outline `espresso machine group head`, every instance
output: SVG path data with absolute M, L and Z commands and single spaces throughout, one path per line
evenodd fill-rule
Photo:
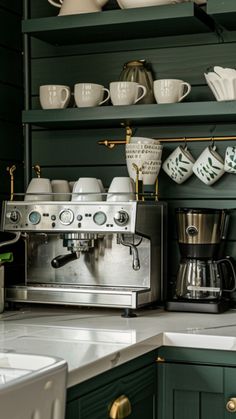
M 9 283 L 6 288 L 6 300 L 13 302 L 22 302 L 123 308 L 128 310 L 163 301 L 164 296 L 166 244 L 166 217 L 167 205 L 162 202 L 149 201 L 110 202 L 42 201 L 38 202 L 24 201 L 5 201 L 3 204 L 1 230 L 8 232 L 21 233 L 25 244 L 26 265 L 24 283 L 20 283 L 13 286 Z

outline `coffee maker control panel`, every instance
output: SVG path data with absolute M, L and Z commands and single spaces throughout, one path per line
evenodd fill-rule
M 77 231 L 84 232 L 93 232 L 97 233 L 102 232 L 120 233 L 121 232 L 134 233 L 135 229 L 137 202 L 86 202 L 82 203 L 72 202 L 34 202 L 12 201 L 6 201 L 3 203 L 2 216 L 2 223 L 1 227 L 2 231 L 11 231 L 48 232 L 73 232 Z

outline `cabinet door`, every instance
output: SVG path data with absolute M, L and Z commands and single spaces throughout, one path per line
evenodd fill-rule
M 224 367 L 194 365 L 174 364 L 158 364 L 158 419 L 223 419 L 225 412 L 224 389 Z
M 106 385 L 84 396 L 79 399 L 79 410 L 78 417 L 72 416 L 67 419 L 107 419 L 110 417 L 109 412 L 114 401 L 118 399 L 121 395 L 125 395 L 129 399 L 131 406 L 131 414 L 127 415 L 128 419 L 156 419 L 156 365 L 153 365 L 146 367 L 115 381 L 111 384 Z

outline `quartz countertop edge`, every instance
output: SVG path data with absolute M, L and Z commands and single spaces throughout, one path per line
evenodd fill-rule
M 138 317 L 125 319 L 121 317 L 121 310 L 89 310 L 57 309 L 51 308 L 47 309 L 31 307 L 15 312 L 4 312 L 0 317 L 0 352 L 15 352 L 51 356 L 64 359 L 68 362 L 68 378 L 67 387 L 69 388 L 82 382 L 114 368 L 162 346 L 169 346 L 236 351 L 236 311 L 232 310 L 219 315 L 214 314 L 165 312 L 164 310 L 142 310 L 137 312 Z

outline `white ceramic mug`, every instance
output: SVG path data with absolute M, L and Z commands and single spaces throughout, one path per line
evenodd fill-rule
M 95 201 L 102 201 L 101 188 L 100 182 L 95 178 L 89 178 L 83 177 L 78 179 L 78 181 L 74 184 L 72 197 L 72 201 L 88 201 L 86 202 Z
M 41 85 L 39 91 L 39 98 L 42 109 L 62 109 L 67 107 L 69 103 L 71 95 L 70 87 L 69 86 L 59 85 Z
M 135 200 L 135 184 L 133 180 L 129 177 L 114 177 L 112 181 L 108 190 L 107 201 L 122 202 L 126 201 Z
M 175 79 L 163 79 L 159 80 L 155 80 L 154 83 L 154 94 L 157 104 L 174 103 L 180 102 L 190 93 L 191 89 L 191 85 L 188 83 L 181 80 Z M 184 92 L 186 86 L 188 88 L 187 89 L 185 93 Z
M 53 196 L 53 200 L 56 201 L 71 201 L 70 188 L 68 181 L 66 180 L 52 180 L 51 183 L 52 188 Z
M 163 163 L 162 168 L 169 177 L 177 183 L 181 184 L 187 180 L 193 173 L 193 167 L 195 160 L 192 155 L 186 147 L 178 146 L 168 157 Z
M 158 177 L 161 166 L 161 160 L 149 160 L 145 162 L 142 167 L 142 177 L 143 185 L 151 185 L 155 184 L 157 177 Z
M 77 107 L 92 107 L 99 106 L 108 101 L 110 97 L 110 91 L 102 85 L 93 83 L 79 83 L 74 86 L 74 96 Z M 105 91 L 107 95 L 105 99 L 104 98 L 104 93 Z
M 196 176 L 203 182 L 207 185 L 211 185 L 215 183 L 224 173 L 224 162 L 222 158 L 216 150 L 216 146 L 207 146 L 203 151 L 196 161 L 193 166 L 193 171 Z
M 52 196 L 52 188 L 50 180 L 46 178 L 32 178 L 27 188 L 26 193 L 24 200 L 27 201 L 50 201 L 53 199 Z
M 146 95 L 147 91 L 146 87 L 142 85 L 135 82 L 129 81 L 116 81 L 110 83 L 110 89 L 111 101 L 113 105 L 131 105 L 136 103 L 139 101 Z
M 226 172 L 236 174 L 236 146 L 229 146 L 226 148 L 224 164 L 224 169 Z

